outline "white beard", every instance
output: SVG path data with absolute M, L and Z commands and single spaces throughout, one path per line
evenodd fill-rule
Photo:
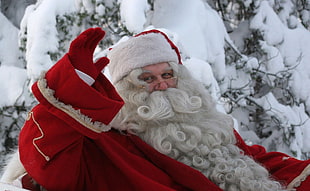
M 201 85 L 189 76 L 181 65 L 181 78 L 178 79 L 178 89 L 174 88 L 167 89 L 166 91 L 156 91 L 149 94 L 142 89 L 137 89 L 130 78 L 135 78 L 136 74 L 133 76 L 128 76 L 116 85 L 126 104 L 116 118 L 120 125 L 119 126 L 121 130 L 126 130 L 136 134 L 158 151 L 171 157 L 202 172 L 208 178 L 224 190 L 233 191 L 269 191 L 282 190 L 280 184 L 270 178 L 267 170 L 249 157 L 242 154 L 243 152 L 235 145 L 236 141 L 233 131 L 233 126 L 231 118 L 221 113 L 217 112 L 210 96 Z

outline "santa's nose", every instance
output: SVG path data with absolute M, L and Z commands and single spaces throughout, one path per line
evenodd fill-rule
M 168 89 L 168 87 L 169 87 L 167 82 L 165 80 L 161 80 L 161 82 L 160 80 L 156 86 L 155 85 L 155 90 L 162 90 L 160 91 Z

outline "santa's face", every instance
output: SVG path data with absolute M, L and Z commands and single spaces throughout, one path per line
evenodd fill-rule
M 178 121 L 197 123 L 194 119 L 201 120 L 201 118 L 206 118 L 204 115 L 216 112 L 211 96 L 207 92 L 202 84 L 198 82 L 190 75 L 188 70 L 182 65 L 175 63 L 169 63 L 165 62 L 147 66 L 133 70 L 129 75 L 124 78 L 115 85 L 118 92 L 124 100 L 125 104 L 120 113 L 119 118 L 125 118 L 127 122 L 122 124 L 125 126 L 132 121 L 142 123 L 167 123 Z M 231 131 L 231 127 L 227 128 Z M 128 128 L 122 128 L 127 130 Z
M 143 67 L 142 68 L 142 74 L 138 76 L 138 79 L 143 81 L 146 82 L 146 90 L 149 92 L 157 91 L 161 91 L 165 90 L 169 88 L 175 88 L 177 83 L 177 79 L 174 75 L 174 72 L 170 65 L 166 62 L 162 62 L 164 63 L 159 63 L 150 65 Z

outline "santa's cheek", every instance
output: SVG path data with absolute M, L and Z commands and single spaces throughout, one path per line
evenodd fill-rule
M 168 83 L 169 88 L 176 88 L 177 83 L 175 82 L 177 81 L 173 81 L 173 82 Z
M 151 92 L 155 91 L 155 86 L 153 84 L 149 84 L 146 86 L 146 90 L 151 93 Z

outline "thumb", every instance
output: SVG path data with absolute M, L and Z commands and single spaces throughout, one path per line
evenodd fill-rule
M 96 67 L 98 72 L 101 72 L 109 62 L 109 59 L 106 57 L 101 57 L 101 58 L 97 60 L 94 64 L 95 64 L 95 68 Z

